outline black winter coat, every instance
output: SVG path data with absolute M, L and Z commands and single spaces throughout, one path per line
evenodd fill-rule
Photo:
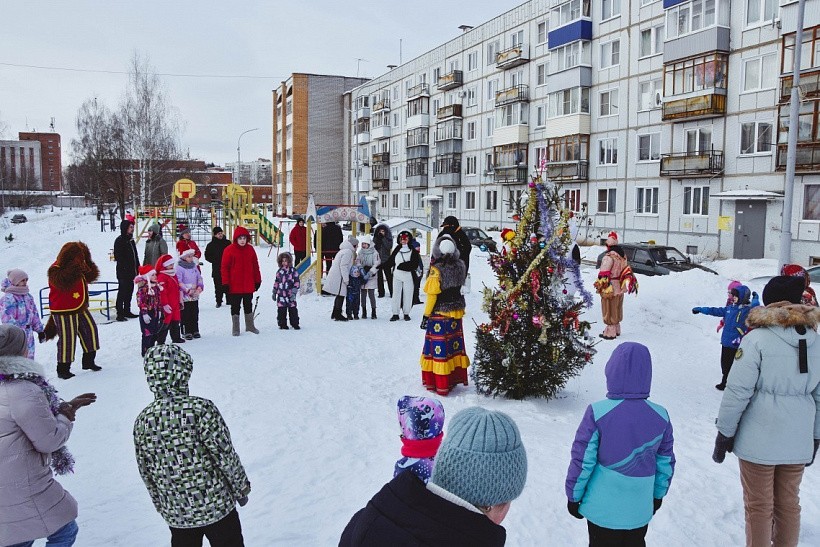
M 442 235 L 450 235 L 454 240 L 460 255 L 460 259 L 464 262 L 467 274 L 469 271 L 470 254 L 472 249 L 472 245 L 469 239 L 461 228 L 461 227 L 452 228 L 448 226 L 440 231 L 439 237 Z
M 217 279 L 221 279 L 221 268 L 222 258 L 224 250 L 232 243 L 224 237 L 221 239 L 214 237 L 206 246 L 204 253 L 205 260 L 212 264 L 212 278 Z
M 339 547 L 366 546 L 389 546 L 393 547 L 408 546 L 504 546 L 506 539 L 506 530 L 501 526 L 495 524 L 486 516 L 456 505 L 429 491 L 424 484 L 414 473 L 405 471 L 389 482 L 368 502 L 367 506 L 354 515 L 344 530 L 339 543 Z
M 116 275 L 119 280 L 133 281 L 134 277 L 138 274 L 139 259 L 136 244 L 131 235 L 127 234 L 128 227 L 131 225 L 131 221 L 123 220 L 120 226 L 121 235 L 115 239 L 113 252 L 116 263 Z
M 342 229 L 338 224 L 332 223 L 322 227 L 322 252 L 338 252 L 341 244 L 344 240 Z

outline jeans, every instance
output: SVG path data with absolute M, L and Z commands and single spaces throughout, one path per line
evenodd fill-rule
M 203 536 L 208 538 L 211 547 L 240 547 L 244 546 L 240 520 L 237 512 L 235 509 L 225 517 L 216 523 L 201 527 L 184 529 L 169 527 L 171 532 L 171 547 L 202 547 Z
M 71 547 L 75 542 L 78 531 L 78 526 L 75 519 L 73 520 L 49 536 L 47 538 L 46 547 Z M 15 544 L 7 547 L 32 547 L 35 541 L 31 541 Z

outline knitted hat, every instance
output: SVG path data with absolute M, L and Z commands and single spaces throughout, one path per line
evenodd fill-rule
M 363 235 L 358 238 L 359 240 L 359 245 L 362 246 L 366 244 L 372 246 L 372 237 L 368 235 Z
M 431 480 L 435 484 L 476 506 L 492 506 L 511 501 L 522 493 L 527 478 L 527 456 L 517 427 L 514 421 L 506 414 L 477 407 L 470 407 L 460 412 L 452 419 L 446 436 L 436 456 L 436 463 Z
M 780 275 L 785 276 L 798 277 L 803 279 L 806 287 L 810 286 L 810 277 L 807 272 L 802 266 L 795 264 L 786 264 L 781 268 Z
M 195 254 L 195 250 L 193 249 L 187 249 L 181 253 L 180 256 L 180 260 L 182 260 L 188 257 L 194 256 Z
M 27 340 L 25 331 L 16 325 L 8 324 L 2 324 L 0 327 L 0 356 L 21 356 L 24 350 L 27 346 Z
M 443 238 L 439 243 L 439 249 L 442 255 L 446 255 L 455 253 L 456 247 L 455 243 L 449 238 Z
M 20 269 L 12 269 L 7 272 L 7 277 L 11 285 L 16 285 L 24 280 L 27 280 L 29 277 L 27 273 Z
M 223 233 L 223 229 L 221 227 L 217 226 L 215 226 L 212 231 L 214 236 L 220 233 Z
M 182 238 L 185 234 L 189 234 L 191 233 L 190 229 L 186 227 L 179 231 L 179 237 Z
M 606 242 L 608 246 L 616 245 L 618 242 L 618 235 L 615 231 L 611 231 L 608 235 Z
M 733 289 L 735 289 L 740 286 L 741 286 L 741 282 L 740 282 L 736 280 L 732 280 L 728 285 L 727 290 L 730 291 Z
M 768 305 L 775 302 L 787 301 L 796 304 L 801 303 L 804 288 L 805 286 L 802 278 L 785 276 L 777 276 L 771 279 L 766 285 L 763 290 L 762 296 L 764 305 Z
M 351 235 L 351 236 L 348 237 L 348 241 L 352 246 L 356 246 L 359 244 L 359 240 L 355 237 Z

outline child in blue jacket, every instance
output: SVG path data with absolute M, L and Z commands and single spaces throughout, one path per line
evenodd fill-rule
M 722 377 L 721 382 L 714 387 L 721 391 L 725 389 L 727 378 L 742 338 L 749 330 L 746 324 L 746 319 L 751 308 L 759 305 L 757 293 L 752 293 L 746 285 L 738 285 L 730 290 L 732 303 L 724 307 L 696 307 L 692 309 L 692 314 L 700 314 L 722 317 L 724 326 L 721 336 L 721 365 Z

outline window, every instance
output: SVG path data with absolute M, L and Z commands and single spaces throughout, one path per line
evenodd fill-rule
M 746 0 L 746 25 L 749 26 L 762 23 L 770 22 L 774 20 L 778 13 L 778 0 Z
M 550 55 L 551 63 L 550 67 L 553 74 L 579 65 L 591 65 L 591 46 L 589 41 L 578 41 L 559 47 L 552 49 Z
M 554 138 L 548 140 L 548 162 L 563 162 L 588 161 L 589 143 L 589 135 L 571 135 L 569 136 Z
M 599 96 L 600 100 L 600 116 L 607 116 L 616 115 L 618 112 L 618 90 L 616 89 L 601 92 Z
M 432 76 L 433 84 L 438 84 L 438 81 L 441 76 L 441 67 L 437 67 L 433 69 Z
M 550 19 L 553 23 L 553 28 L 557 28 L 567 24 L 576 20 L 583 16 L 588 18 L 590 15 L 590 2 L 586 0 L 571 0 L 553 8 L 552 7 Z
M 545 85 L 546 83 L 547 66 L 546 63 L 541 63 L 536 66 L 537 80 L 537 85 Z
M 581 212 L 581 189 L 568 189 L 564 191 L 564 204 L 565 208 L 570 210 L 574 212 Z
M 601 19 L 606 20 L 620 15 L 620 0 L 602 0 L 602 14 Z
M 582 113 L 589 113 L 589 88 L 585 87 L 577 87 L 549 94 L 549 117 L 552 118 L 566 115 Z
M 493 211 L 497 210 L 497 191 L 493 190 L 487 190 L 485 193 L 485 210 L 489 211 Z
M 820 185 L 805 184 L 804 189 L 803 214 L 803 220 L 820 221 Z
M 381 208 L 383 209 L 387 209 L 387 203 L 388 193 L 387 195 L 386 193 L 381 195 Z
M 537 24 L 537 43 L 542 44 L 547 42 L 548 30 L 546 21 L 542 21 Z
M 524 32 L 523 30 L 519 30 L 510 34 L 511 41 L 511 46 L 514 47 L 523 45 Z
M 650 133 L 652 134 L 640 135 L 638 137 L 638 161 L 658 161 L 660 157 L 660 133 Z
M 391 143 L 391 154 L 394 155 L 398 155 L 398 152 L 399 144 L 398 140 L 392 140 Z
M 544 127 L 546 122 L 546 114 L 544 106 L 537 106 L 536 109 L 536 127 Z
M 711 150 L 712 146 L 712 132 L 711 128 L 697 128 L 686 130 L 685 132 L 686 152 L 689 154 L 703 154 Z
M 699 215 L 708 216 L 709 186 L 684 186 L 684 201 L 683 214 L 688 215 Z
M 467 54 L 467 67 L 468 71 L 472 71 L 478 68 L 478 51 L 474 51 Z
M 399 195 L 398 193 L 394 193 L 393 195 L 392 193 L 392 208 L 397 209 L 398 209 L 399 205 Z
M 477 171 L 477 160 L 476 156 L 466 156 L 466 175 L 475 175 Z
M 406 164 L 406 177 L 421 176 L 427 176 L 428 172 L 428 162 L 427 158 L 415 158 L 413 159 L 409 159 Z
M 429 98 L 425 97 L 421 97 L 423 98 L 413 99 L 407 103 L 407 113 L 408 117 L 416 115 L 424 115 L 429 114 Z
M 488 175 L 493 173 L 493 154 L 491 153 L 485 153 L 485 175 Z
M 392 166 L 391 171 L 392 175 L 391 176 L 392 180 L 398 182 L 399 180 L 399 166 Z
M 489 117 L 487 118 L 486 119 L 486 135 L 487 137 L 491 137 L 493 136 L 494 126 L 494 119 L 493 117 Z
M 607 43 L 601 44 L 600 48 L 601 52 L 601 59 L 600 64 L 601 68 L 606 68 L 618 65 L 619 64 L 620 42 L 618 39 Z
M 698 91 L 710 91 L 714 89 L 726 90 L 727 86 L 728 55 L 720 53 L 715 53 L 679 62 L 664 65 L 664 96 L 668 97 Z
M 744 61 L 743 66 L 743 91 L 755 91 L 763 89 L 771 89 L 775 88 L 777 75 L 776 60 L 775 54 L 771 54 L 760 57 Z
M 640 35 L 639 52 L 639 56 L 641 58 L 663 53 L 664 31 L 663 25 L 651 28 L 642 30 Z
M 423 209 L 424 207 L 424 203 L 423 198 L 424 194 L 420 192 L 416 192 L 415 194 L 416 198 L 416 209 Z
M 487 65 L 492 65 L 496 63 L 496 56 L 500 49 L 500 41 L 496 40 L 487 44 Z
M 475 140 L 476 138 L 476 122 L 468 122 L 467 125 L 467 137 L 466 135 L 467 140 Z
M 658 215 L 658 193 L 659 189 L 656 187 L 638 187 L 636 190 L 636 214 L 645 214 Z
M 446 207 L 448 210 L 452 210 L 456 209 L 457 205 L 457 192 L 448 192 L 447 195 L 447 203 Z
M 534 150 L 534 156 L 535 164 L 536 168 L 541 169 L 541 166 L 546 164 L 548 161 L 548 152 L 547 154 L 548 147 L 536 147 Z
M 772 124 L 769 122 L 750 122 L 741 124 L 741 149 L 740 153 L 743 155 L 754 154 L 766 154 L 771 153 L 772 137 Z
M 527 148 L 525 144 L 511 144 L 509 145 L 501 145 L 493 147 L 494 160 L 493 165 L 500 168 L 511 167 L 525 167 L 527 164 Z
M 599 165 L 613 165 L 617 164 L 617 138 L 606 138 L 599 140 L 599 157 L 598 161 Z
M 393 87 L 393 100 L 396 101 L 399 99 L 399 86 L 397 85 Z
M 639 88 L 639 111 L 642 111 L 660 108 L 662 104 L 662 79 L 657 79 L 640 83 Z
M 477 98 L 476 87 L 474 86 L 467 89 L 467 103 L 466 101 L 467 106 L 475 106 L 477 103 Z
M 729 27 L 729 5 L 731 0 L 691 0 L 691 1 L 679 4 L 666 10 L 666 39 L 668 40 L 717 25 Z
M 800 68 L 802 70 L 815 67 L 820 67 L 820 26 L 814 26 L 816 27 L 804 29 Z M 795 33 L 783 37 L 782 47 L 783 49 L 783 66 L 780 73 L 792 73 L 794 63 Z
M 495 95 L 498 89 L 498 79 L 487 80 L 487 90 L 486 101 L 495 101 Z
M 606 189 L 598 189 L 598 213 L 614 214 L 616 211 L 616 189 L 612 188 Z
M 393 113 L 393 122 L 392 126 L 395 127 L 399 127 L 399 114 L 397 113 Z
M 465 210 L 475 210 L 476 206 L 476 196 L 475 191 L 467 191 L 465 194 Z
M 409 192 L 405 192 L 403 195 L 403 209 L 410 209 L 411 207 L 411 196 Z
M 528 123 L 528 110 L 529 104 L 524 102 L 515 103 L 504 105 L 496 109 L 496 127 L 505 127 L 526 124 Z

